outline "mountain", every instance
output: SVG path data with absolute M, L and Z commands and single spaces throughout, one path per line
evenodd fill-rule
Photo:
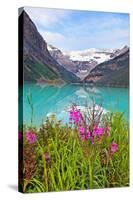
M 84 80 L 84 82 L 85 82 L 103 86 L 118 86 L 125 87 L 129 86 L 129 47 L 125 46 L 124 48 L 118 51 L 118 50 L 113 54 L 111 59 L 102 63 L 98 64 L 95 68 L 91 70 L 89 76 L 88 74 Z
M 48 45 L 48 49 L 51 55 L 57 62 L 63 66 L 68 70 L 73 73 L 81 79 L 81 80 L 85 78 L 88 73 L 89 75 L 90 70 L 94 68 L 97 64 L 97 62 L 96 61 L 91 59 L 87 61 L 83 59 L 81 60 L 72 60 L 69 55 L 64 52 L 63 52 L 59 49 L 51 45 Z
M 54 59 L 50 54 L 47 48 L 47 44 L 46 42 L 40 34 L 37 29 L 35 25 L 30 18 L 27 13 L 23 10 L 19 17 L 19 27 L 24 27 L 22 28 L 23 34 L 23 48 L 21 44 L 20 49 L 20 54 L 23 54 L 24 80 L 26 81 L 39 82 L 52 82 L 56 83 L 61 82 L 77 82 L 80 80 L 79 79 L 76 75 L 71 72 L 67 70 Z

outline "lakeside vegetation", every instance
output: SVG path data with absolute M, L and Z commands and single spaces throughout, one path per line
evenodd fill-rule
M 86 112 L 81 112 L 76 105 L 72 105 L 71 109 L 69 112 L 69 124 L 64 124 L 60 121 L 58 121 L 55 115 L 52 116 L 46 120 L 44 124 L 42 124 L 40 128 L 34 127 L 32 116 L 31 118 L 31 126 L 24 125 L 23 128 L 19 130 L 19 145 L 20 149 L 19 162 L 19 176 L 20 184 L 19 190 L 25 192 L 38 192 L 59 191 L 93 189 L 115 187 L 124 187 L 129 185 L 129 154 L 128 123 L 123 113 L 109 113 L 103 114 L 102 109 L 97 109 L 94 104 L 91 109 L 86 106 Z M 28 102 L 31 103 L 31 113 L 33 113 L 33 109 L 31 101 Z

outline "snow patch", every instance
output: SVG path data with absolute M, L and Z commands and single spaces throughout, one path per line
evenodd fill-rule
M 110 59 L 110 57 L 114 51 L 115 50 L 109 49 L 101 49 L 89 48 L 91 49 L 87 49 L 82 51 L 77 51 L 63 52 L 64 55 L 69 57 L 71 60 L 76 61 L 90 61 L 92 60 L 97 62 L 97 64 L 98 64 Z

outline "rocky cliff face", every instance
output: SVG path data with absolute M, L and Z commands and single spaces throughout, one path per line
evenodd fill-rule
M 122 51 L 117 54 L 114 55 L 113 58 L 105 62 L 98 65 L 93 69 L 92 69 L 90 73 L 84 80 L 84 82 L 92 83 L 97 85 L 106 86 L 125 86 L 125 87 L 129 86 L 129 48 L 125 47 L 127 48 L 124 47 Z
M 37 29 L 35 25 L 29 17 L 25 11 L 23 11 L 19 17 L 19 23 L 23 23 L 20 25 L 23 26 L 23 55 L 24 75 L 24 79 L 25 81 L 44 82 L 50 81 L 65 82 L 78 82 L 79 78 L 77 77 L 72 73 L 67 70 L 54 59 L 50 54 L 47 48 L 47 44 L 46 42 L 40 34 Z

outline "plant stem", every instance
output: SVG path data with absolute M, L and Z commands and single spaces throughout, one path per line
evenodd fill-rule
M 89 158 L 89 173 L 90 185 L 90 189 L 92 189 L 93 178 L 92 173 L 92 167 L 91 158 Z
M 45 155 L 41 155 L 44 157 L 42 158 L 44 162 L 44 179 L 46 187 L 46 192 L 48 192 L 48 180 L 47 169 L 46 162 L 44 156 Z
M 24 180 L 23 189 L 24 194 L 25 193 L 27 185 L 28 185 L 29 181 L 28 180 Z

